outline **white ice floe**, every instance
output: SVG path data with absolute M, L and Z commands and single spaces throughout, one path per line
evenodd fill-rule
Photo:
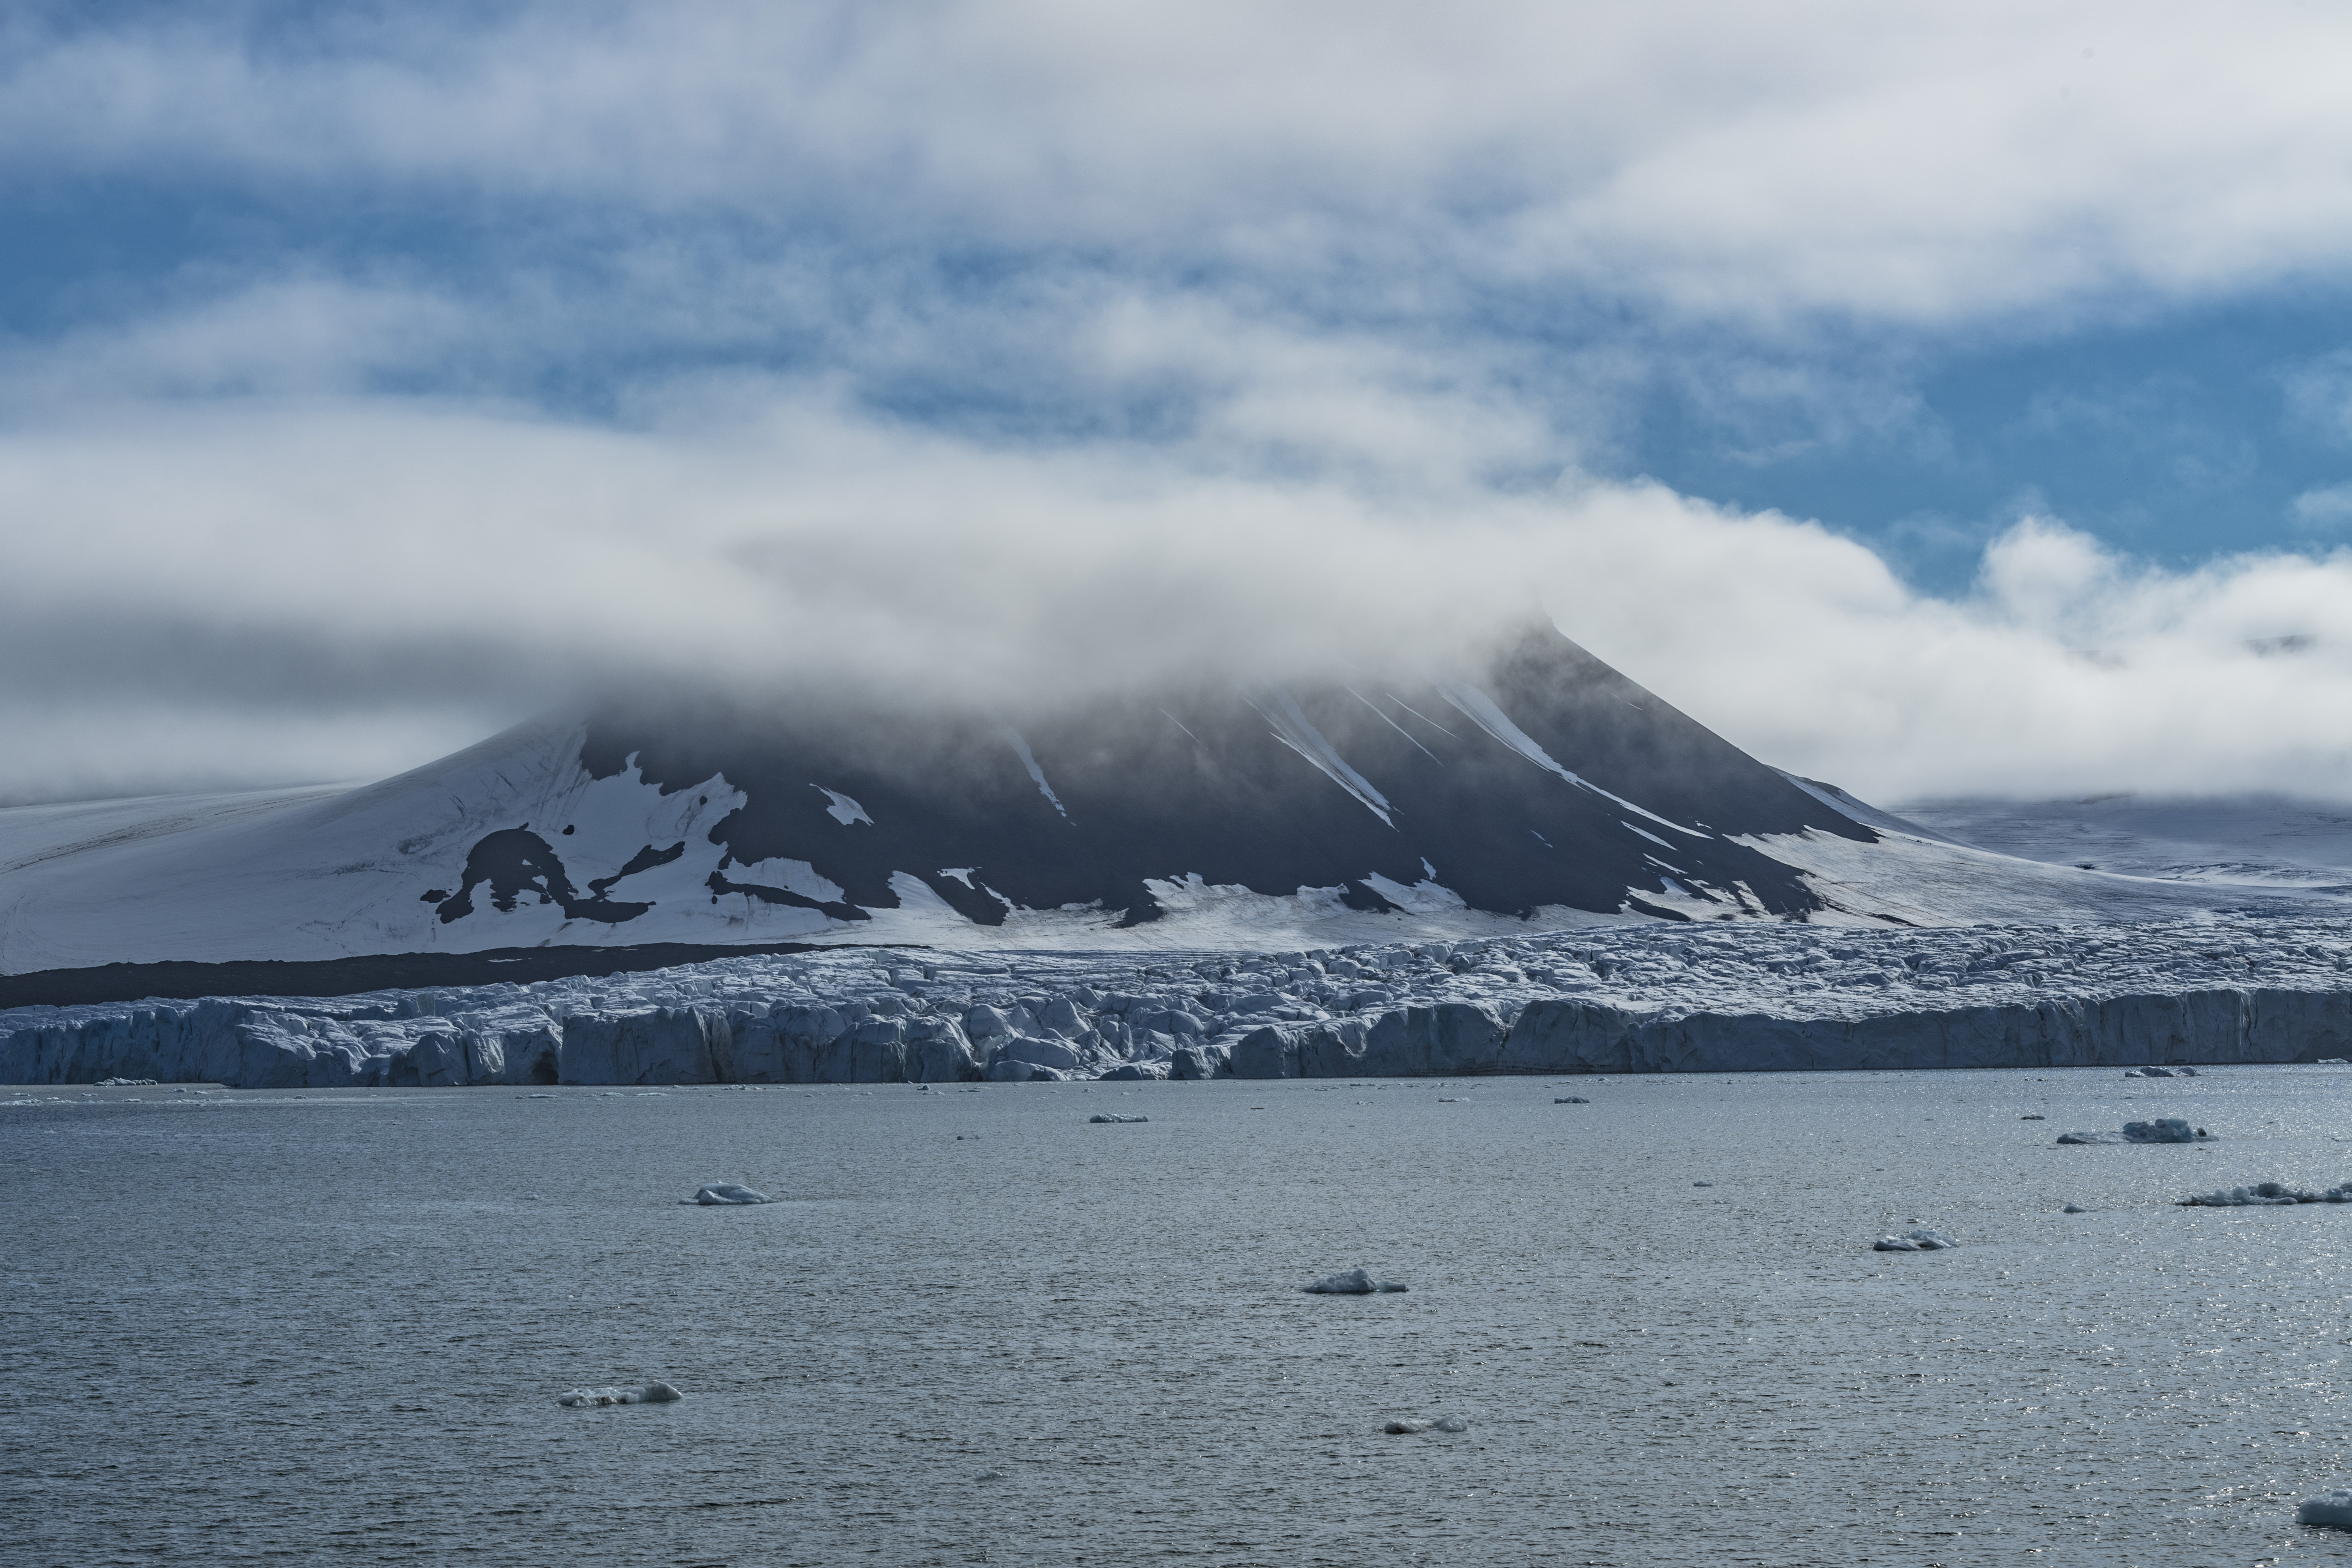
M 1408 1287 L 1398 1283 L 1375 1280 L 1367 1269 L 1360 1267 L 1320 1279 L 1304 1288 L 1307 1293 L 1332 1294 L 1360 1294 L 1404 1292 Z
M 1467 1422 L 1460 1417 L 1446 1416 L 1435 1418 L 1391 1419 L 1382 1427 L 1386 1435 L 1415 1435 L 1431 1431 L 1459 1433 L 1467 1431 Z
M 1958 1244 L 1946 1233 L 1921 1227 L 1898 1236 L 1884 1236 L 1874 1244 L 1874 1251 L 1930 1251 L 1954 1248 Z
M 1114 1124 L 1144 1123 L 1149 1121 L 1149 1117 L 1144 1115 L 1130 1115 L 1113 1113 L 1099 1113 L 1088 1117 L 1089 1123 Z
M 760 1192 L 739 1184 L 721 1183 L 704 1185 L 691 1197 L 679 1200 L 681 1205 L 743 1205 L 769 1204 L 777 1201 Z
M 2179 1199 L 2179 1206 L 2286 1206 L 2303 1204 L 2326 1203 L 2335 1204 L 2352 1203 L 2352 1183 L 2316 1192 L 2293 1188 L 2277 1182 L 2261 1182 L 2250 1187 L 2242 1186 Z
M 2296 1522 L 2301 1524 L 2328 1526 L 2352 1530 L 2352 1489 L 2338 1488 L 2301 1501 L 2296 1512 Z
M 2150 1121 L 2127 1122 L 2120 1132 L 2071 1131 L 2061 1135 L 2055 1142 L 2060 1144 L 2171 1143 L 2190 1143 L 2212 1140 L 2213 1135 L 2180 1118 L 2160 1118 Z
M 589 1387 L 576 1389 L 558 1396 L 557 1404 L 568 1407 L 588 1407 L 677 1402 L 682 1398 L 680 1392 L 666 1382 L 653 1381 L 640 1385 Z

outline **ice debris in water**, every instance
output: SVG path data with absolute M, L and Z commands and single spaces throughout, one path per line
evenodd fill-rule
M 2154 1066 L 2148 1066 L 2126 1071 L 2122 1076 L 2126 1079 L 2159 1079 L 2199 1076 L 2196 1068 L 2189 1067 L 2179 1067 L 2168 1068 Z
M 1089 1124 L 1126 1124 L 1149 1122 L 1149 1117 L 1145 1115 L 1131 1115 L 1113 1113 L 1097 1113 L 1088 1118 Z
M 692 1197 L 679 1200 L 681 1205 L 762 1205 L 777 1201 L 750 1187 L 731 1183 L 719 1183 L 702 1186 Z
M 110 1077 L 98 1081 L 93 1087 L 159 1087 L 158 1080 L 152 1078 L 132 1078 Z
M 2074 1203 L 2069 1202 L 2063 1207 L 2062 1212 L 2067 1214 L 2085 1214 L 2091 1211 Z
M 2250 1187 L 2242 1186 L 2179 1199 L 2179 1206 L 2258 1206 L 2323 1203 L 2352 1203 L 2352 1184 L 2342 1184 L 2316 1193 L 2289 1187 L 2278 1182 L 2261 1182 Z
M 1327 1294 L 1359 1294 L 1404 1292 L 1408 1287 L 1398 1283 L 1375 1280 L 1366 1268 L 1357 1268 L 1323 1278 L 1305 1287 L 1306 1292 Z
M 2119 1133 L 2073 1131 L 2062 1134 L 2056 1141 L 2059 1144 L 2168 1143 L 2190 1143 L 2211 1139 L 2213 1135 L 2180 1118 L 2160 1118 L 2152 1121 L 2127 1122 Z
M 1575 1096 L 1555 1097 L 1553 1103 L 1558 1104 L 1585 1104 L 1591 1102 L 1586 1097 Z
M 1947 1234 L 1927 1228 L 1911 1230 L 1901 1236 L 1884 1236 L 1874 1244 L 1874 1251 L 1919 1251 L 1949 1249 L 1957 1247 L 1957 1242 Z
M 1467 1430 L 1467 1422 L 1460 1417 L 1447 1416 L 1436 1418 L 1390 1419 L 1383 1426 L 1384 1433 L 1391 1435 L 1413 1435 L 1433 1430 L 1449 1433 L 1460 1433 Z
M 2045 1121 L 2047 1116 L 2037 1113 L 2028 1113 L 2021 1116 L 2020 1120 L 2032 1121 Z
M 2337 1488 L 2304 1500 L 2298 1507 L 2295 1518 L 2298 1524 L 2328 1526 L 2352 1530 L 2352 1489 Z
M 665 1382 L 654 1381 L 641 1385 L 593 1387 L 575 1389 L 559 1396 L 557 1403 L 565 1407 L 586 1407 L 675 1402 L 683 1398 L 678 1390 Z

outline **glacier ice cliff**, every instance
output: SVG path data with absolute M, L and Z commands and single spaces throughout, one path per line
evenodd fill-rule
M 268 1088 L 1043 1081 L 1113 1079 L 1257 1079 L 2159 1065 L 2316 1061 L 2352 1054 L 2352 931 L 2335 920 L 2244 915 L 2118 925 L 1874 931 L 1801 925 L 1617 926 L 1469 940 L 1244 954 L 1173 951 L 965 952 L 878 947 L 745 956 L 646 973 L 317 999 L 252 995 L 0 1010 L 0 1081 L 55 1085 L 136 1078 Z

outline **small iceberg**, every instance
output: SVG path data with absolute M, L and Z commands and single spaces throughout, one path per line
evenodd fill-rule
M 2191 1142 L 2211 1136 L 2200 1128 L 2192 1128 L 2190 1123 L 2181 1118 L 2162 1118 L 2148 1121 L 2127 1122 L 2122 1130 L 2123 1138 L 2133 1142 L 2183 1143 Z
M 2091 1211 L 2073 1202 L 2069 1202 L 2065 1205 L 2061 1212 L 2071 1215 L 2085 1214 Z
M 589 1407 L 677 1402 L 682 1398 L 680 1392 L 665 1382 L 655 1381 L 640 1385 L 579 1388 L 560 1395 L 556 1403 L 564 1407 Z
M 747 1186 L 731 1183 L 721 1183 L 704 1185 L 691 1197 L 679 1200 L 680 1205 L 742 1205 L 769 1204 L 777 1200 Z
M 2078 1145 L 2128 1143 L 2190 1143 L 2211 1140 L 2213 1135 L 2180 1118 L 2159 1118 L 2152 1121 L 2127 1122 L 2119 1133 L 2074 1131 L 2061 1134 L 2056 1143 Z
M 2176 1076 L 2174 1072 L 2161 1067 L 2148 1066 L 2126 1070 L 2122 1076 L 2126 1079 L 2167 1079 Z
M 1932 1229 L 1920 1228 L 1897 1236 L 1884 1236 L 1874 1244 L 1874 1251 L 1927 1251 L 1957 1248 L 1957 1242 L 1948 1235 Z
M 1366 1268 L 1358 1268 L 1323 1278 L 1303 1288 L 1307 1293 L 1343 1294 L 1401 1293 L 1409 1289 L 1403 1284 L 1375 1280 Z
M 92 1087 L 120 1088 L 124 1087 L 160 1087 L 158 1080 L 151 1078 L 140 1079 L 114 1077 L 96 1081 Z
M 2045 1121 L 2047 1116 L 2037 1113 L 2028 1113 L 2021 1116 L 2020 1120 L 2032 1121 Z
M 1088 1118 L 1089 1124 L 1124 1124 L 1145 1123 L 1150 1119 L 1145 1115 L 1131 1115 L 1113 1113 L 1097 1113 Z
M 1388 1435 L 1413 1435 L 1432 1431 L 1460 1433 L 1467 1430 L 1467 1422 L 1460 1417 L 1448 1416 L 1436 1418 L 1392 1419 L 1384 1424 L 1383 1432 Z
M 1554 1104 L 1586 1104 L 1591 1102 L 1586 1097 L 1575 1096 L 1555 1097 L 1553 1100 Z
M 2301 1501 L 2296 1511 L 2296 1522 L 2300 1524 L 2326 1526 L 2352 1530 L 2352 1490 L 2338 1488 Z
M 2290 1187 L 2277 1182 L 2261 1182 L 2250 1187 L 2242 1186 L 2179 1199 L 2178 1206 L 2280 1206 L 2321 1203 L 2336 1204 L 2352 1203 L 2352 1184 L 2343 1184 L 2316 1193 Z

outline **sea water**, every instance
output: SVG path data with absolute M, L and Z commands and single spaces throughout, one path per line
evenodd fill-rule
M 2271 1178 L 2317 1189 L 2352 1177 L 2352 1072 L 2252 1067 L 2149 1083 L 2100 1071 L 1042 1086 L 291 1092 L 0 1089 L 1 1560 L 15 1563 L 2193 1563 L 2352 1558 L 2352 1535 L 2294 1524 L 2295 1500 L 2352 1478 L 2352 1206 L 2189 1210 L 2175 1198 Z M 2058 1132 L 2179 1114 L 2221 1135 L 2208 1145 L 2054 1146 Z M 684 1391 L 677 1404 L 564 1409 L 563 1391 L 658 1379 Z M 1360 1263 L 1409 1291 L 1357 1298 L 1303 1294 L 1305 1282 Z M 741 1181 L 782 1201 L 746 1208 L 679 1205 L 710 1181 Z M 1873 1239 L 1923 1225 L 1952 1234 L 1956 1251 L 1877 1254 Z M 1448 1416 L 1467 1429 L 1388 1435 L 1385 1425 Z

